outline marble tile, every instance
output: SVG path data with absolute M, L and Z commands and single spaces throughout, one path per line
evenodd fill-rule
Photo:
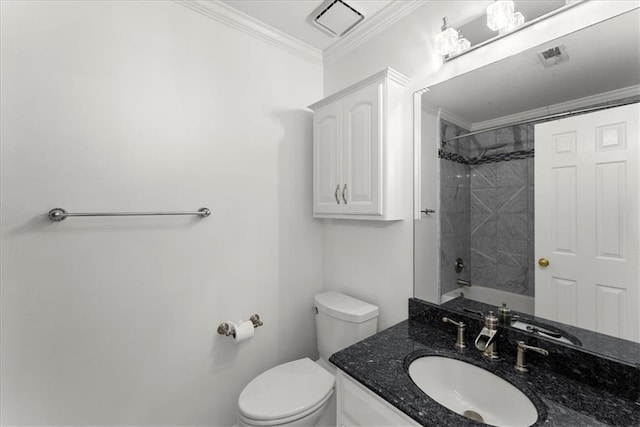
M 527 125 L 519 125 L 513 127 L 514 138 L 513 151 L 519 151 L 528 149 L 528 144 Z
M 516 134 L 517 131 L 519 135 L 519 130 L 517 126 L 507 127 L 500 129 L 496 130 L 496 144 L 507 144 L 506 148 L 510 151 L 513 151 L 517 139 Z
M 497 234 L 497 215 L 490 213 L 473 213 L 470 218 L 471 228 L 471 237 L 484 236 L 488 237 L 495 238 Z
M 469 209 L 469 200 L 470 196 L 468 188 L 460 187 L 452 187 L 442 186 L 440 194 L 441 194 L 440 207 L 441 211 L 446 212 L 454 212 L 458 213 L 468 211 Z
M 469 238 L 470 234 L 470 218 L 468 213 L 464 212 L 460 213 L 442 212 L 440 216 L 441 222 L 441 236 L 445 238 L 450 237 Z
M 497 193 L 497 199 L 496 204 L 498 212 L 511 213 L 520 213 L 527 212 L 528 202 L 528 198 L 527 187 L 523 186 L 518 187 L 501 187 Z M 473 209 L 473 199 L 472 201 L 472 211 Z
M 472 142 L 475 136 L 469 136 L 471 137 L 466 137 L 458 139 L 458 147 L 459 153 L 467 158 L 478 156 L 475 150 L 475 144 Z
M 487 264 L 486 266 L 474 267 L 471 272 L 471 283 L 475 286 L 479 286 L 491 288 L 495 289 L 497 285 L 497 273 L 496 266 Z
M 440 130 L 442 139 L 446 139 L 458 136 L 463 133 L 462 129 L 459 127 L 443 120 L 442 120 L 440 124 Z
M 531 264 L 527 270 L 526 272 L 525 289 L 524 295 L 531 296 L 535 296 L 535 269 L 533 264 Z
M 521 267 L 527 267 L 529 258 L 527 254 L 528 244 L 527 240 L 517 239 L 497 239 L 496 243 L 497 249 L 497 256 L 496 261 L 497 265 L 505 265 Z
M 498 195 L 496 188 L 490 188 L 488 189 L 472 189 L 470 197 L 470 211 L 476 213 L 474 212 L 492 213 L 496 212 L 497 199 Z
M 466 139 L 465 137 L 463 142 L 467 150 L 467 157 L 470 159 L 478 157 L 482 153 L 482 148 L 478 140 L 476 135 L 472 135 Z
M 441 186 L 456 187 L 462 187 L 467 188 L 470 186 L 469 167 L 468 165 L 463 164 L 449 160 L 440 159 L 440 174 Z
M 484 132 L 474 135 L 476 141 L 482 148 L 487 147 L 495 145 L 497 142 L 497 136 L 496 131 L 487 131 L 489 132 Z
M 527 185 L 531 186 L 535 185 L 535 159 L 534 157 L 530 157 L 526 159 L 527 177 Z
M 489 163 L 489 164 L 472 165 L 469 172 L 470 178 L 470 185 L 472 189 L 494 188 L 497 187 L 497 183 L 496 170 L 493 164 Z
M 535 129 L 534 124 L 530 123 L 529 123 L 525 125 L 526 127 L 526 134 L 527 138 L 526 143 L 526 148 L 529 149 L 534 149 L 535 147 L 534 141 Z
M 533 240 L 535 239 L 535 204 L 534 195 L 535 191 L 533 186 L 529 186 L 527 190 L 528 194 L 528 198 L 527 221 L 527 229 L 528 239 Z
M 496 279 L 497 285 L 499 289 L 518 294 L 523 294 L 527 291 L 526 280 L 526 275 L 527 267 L 497 264 L 496 269 L 497 275 Z
M 528 233 L 528 213 L 499 213 L 497 216 L 497 223 L 496 228 L 497 230 L 496 237 L 500 239 L 519 239 L 526 240 Z
M 474 269 L 478 267 L 484 267 L 490 265 L 496 266 L 498 258 L 499 248 L 496 239 L 489 237 L 473 237 L 470 244 L 471 252 L 471 268 Z
M 458 126 L 441 119 L 440 128 L 441 136 L 442 140 L 458 136 L 468 132 L 468 131 Z M 449 151 L 467 157 L 468 149 L 465 143 L 462 141 L 469 138 L 461 138 L 459 139 L 447 142 L 445 148 Z
M 498 187 L 523 186 L 527 185 L 527 178 L 526 165 L 527 159 L 519 159 L 517 160 L 504 161 L 495 163 L 496 173 L 496 181 Z

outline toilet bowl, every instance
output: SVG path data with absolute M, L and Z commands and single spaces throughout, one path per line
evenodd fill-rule
M 328 360 L 332 354 L 375 333 L 377 328 L 378 307 L 334 291 L 315 295 L 316 325 L 320 358 L 316 363 L 308 358 L 299 359 L 276 366 L 264 372 L 252 380 L 243 390 L 238 399 L 238 426 L 250 427 L 267 426 L 335 426 L 335 372 Z
M 308 358 L 304 358 L 283 364 L 270 369 L 261 374 L 250 382 L 242 391 L 238 400 L 238 417 L 240 426 L 315 426 L 326 410 L 333 396 L 335 379 L 330 373 Z

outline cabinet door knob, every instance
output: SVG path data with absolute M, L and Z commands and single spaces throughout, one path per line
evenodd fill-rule
M 342 192 L 342 198 L 344 202 L 345 206 L 347 203 L 346 193 L 347 189 L 347 184 L 344 184 L 344 186 Z
M 550 264 L 548 259 L 544 258 L 540 258 L 538 261 L 538 264 L 542 267 L 546 267 Z
M 340 186 L 339 183 L 336 187 L 334 194 L 334 196 L 338 205 L 340 204 L 340 200 L 338 195 L 338 191 L 339 191 Z

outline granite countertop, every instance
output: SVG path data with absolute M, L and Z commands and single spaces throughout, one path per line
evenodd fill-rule
M 420 356 L 437 355 L 458 359 L 476 365 L 496 374 L 514 385 L 529 397 L 539 412 L 539 417 L 534 426 L 640 426 L 640 408 L 636 386 L 612 382 L 613 386 L 598 387 L 564 376 L 545 368 L 544 357 L 532 352 L 527 352 L 527 360 L 530 372 L 520 373 L 514 370 L 515 352 L 505 341 L 502 351 L 498 345 L 501 359 L 494 361 L 488 360 L 472 345 L 476 335 L 467 334 L 467 349 L 459 350 L 455 347 L 456 327 L 448 324 L 441 328 L 427 318 L 438 319 L 449 312 L 436 309 L 428 315 L 415 316 L 334 354 L 330 359 L 332 363 L 421 425 L 455 426 L 464 425 L 486 425 L 454 413 L 431 399 L 414 384 L 407 372 L 409 363 Z M 631 382 L 636 382 L 639 367 L 631 367 Z M 549 359 L 554 357 L 554 350 L 550 349 Z

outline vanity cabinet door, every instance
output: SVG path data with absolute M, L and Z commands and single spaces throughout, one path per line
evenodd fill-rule
M 341 427 L 364 426 L 418 426 L 420 425 L 382 399 L 371 392 L 358 383 L 342 371 L 338 370 L 336 381 L 337 387 L 337 426 Z

